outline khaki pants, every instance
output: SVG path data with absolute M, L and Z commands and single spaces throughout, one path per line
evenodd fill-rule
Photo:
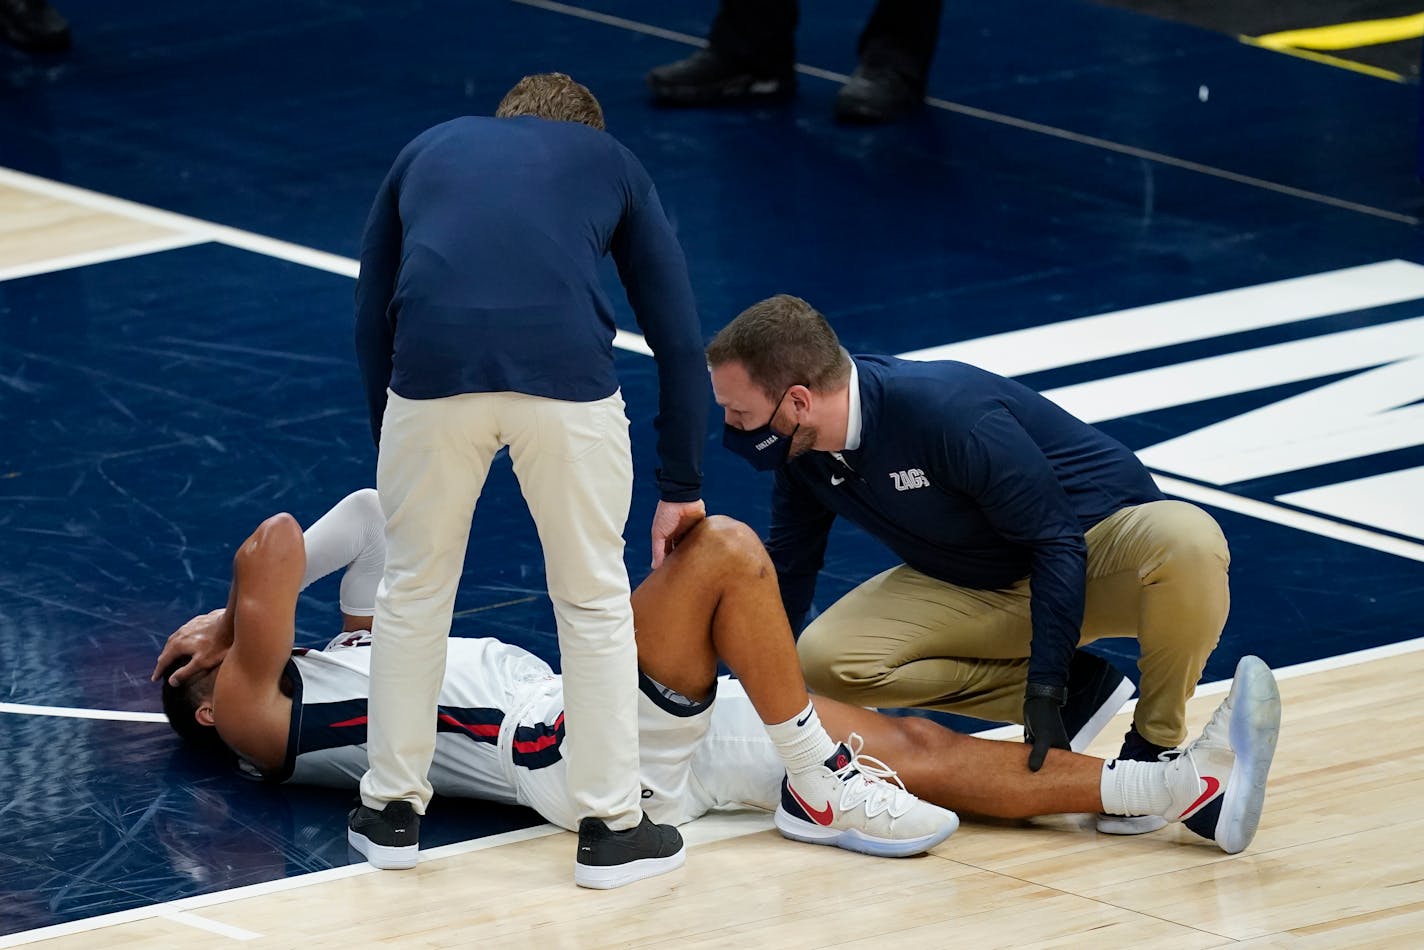
M 383 422 L 376 486 L 386 518 L 387 567 L 377 597 L 373 634 L 368 739 L 369 770 L 360 782 L 363 803 L 378 810 L 388 801 L 407 799 L 423 814 L 432 793 L 428 775 L 436 738 L 436 710 L 455 595 L 462 570 L 473 512 L 496 452 L 507 444 L 520 487 L 538 529 L 557 624 L 565 696 L 568 778 L 579 818 L 595 815 L 617 830 L 635 827 L 641 819 L 637 706 L 637 666 L 629 583 L 623 560 L 623 532 L 631 502 L 632 462 L 624 404 L 618 393 L 597 402 L 577 403 L 511 393 L 477 393 L 427 400 L 407 400 L 391 392 Z M 503 556 L 492 546 L 478 548 L 488 560 Z
M 996 721 L 1021 722 L 1031 638 L 1029 580 L 1007 589 L 981 590 L 953 586 L 901 565 L 862 583 L 813 621 L 798 640 L 798 652 L 810 686 L 816 693 L 862 705 L 940 709 Z M 1203 510 L 1181 501 L 1162 501 L 1121 509 L 1087 531 L 1087 585 L 1080 645 L 1105 637 L 1135 637 L 1140 642 L 1140 695 L 1134 722 L 1142 737 L 1160 745 L 1175 746 L 1186 738 L 1184 708 L 1221 633 L 1229 609 L 1228 546 L 1216 522 Z

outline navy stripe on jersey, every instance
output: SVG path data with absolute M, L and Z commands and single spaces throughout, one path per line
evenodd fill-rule
M 693 717 L 709 709 L 716 697 L 717 682 L 714 678 L 710 695 L 703 701 L 695 702 L 679 693 L 664 686 L 645 674 L 640 670 L 638 674 L 640 690 L 659 708 L 671 715 L 679 717 Z
M 307 703 L 302 708 L 298 754 L 351 745 L 362 745 L 367 741 L 368 701 L 364 698 L 322 703 Z M 505 716 L 504 711 L 497 708 L 481 707 L 466 708 L 441 705 L 437 711 L 437 731 L 460 734 L 481 743 L 496 744 L 501 724 Z
M 279 771 L 271 773 L 265 773 L 263 777 L 272 782 L 285 782 L 291 777 L 295 769 L 298 752 L 302 718 L 300 714 L 302 707 L 303 683 L 301 675 L 294 661 L 290 659 L 286 662 L 285 673 L 291 687 L 292 713 L 283 765 Z
M 366 744 L 367 739 L 368 703 L 365 697 L 324 703 L 307 703 L 302 706 L 298 754 L 345 746 Z
M 437 732 L 452 732 L 467 736 L 478 742 L 496 744 L 505 713 L 498 708 L 479 707 L 465 708 L 440 705 L 437 711 Z
M 564 716 L 562 711 L 553 724 L 542 723 L 531 726 L 517 726 L 512 747 L 512 758 L 515 765 L 532 771 L 554 765 L 561 760 L 560 746 L 565 736 Z

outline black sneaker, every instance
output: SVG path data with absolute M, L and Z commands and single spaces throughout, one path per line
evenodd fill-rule
M 679 832 L 673 826 L 654 824 L 646 814 L 636 828 L 620 831 L 612 831 L 598 818 L 585 818 L 580 823 L 574 882 L 583 888 L 610 889 L 680 868 L 685 862 L 685 845 Z
M 348 842 L 374 866 L 383 869 L 412 869 L 417 862 L 420 817 L 409 802 L 401 800 L 388 803 L 382 811 L 377 811 L 362 804 L 350 812 L 348 819 Z
M 70 26 L 64 17 L 44 0 L 0 0 L 0 39 L 20 49 L 33 52 L 57 52 L 69 49 L 71 44 Z
M 1076 650 L 1071 661 L 1067 686 L 1068 696 L 1062 710 L 1062 718 L 1073 752 L 1083 752 L 1102 731 L 1135 691 L 1132 682 L 1105 659 L 1083 650 Z
M 792 64 L 769 72 L 755 72 L 729 60 L 710 49 L 701 49 L 684 59 L 654 68 L 646 76 L 647 83 L 656 100 L 665 104 L 706 105 L 760 101 L 783 101 L 795 94 L 796 79 Z
M 868 52 L 848 81 L 837 93 L 834 103 L 834 114 L 837 121 L 854 124 L 876 124 L 888 122 L 901 117 L 922 104 L 925 92 L 925 83 L 907 70 L 900 55 Z
M 1125 816 L 1100 813 L 1096 825 L 1098 831 L 1105 834 L 1124 835 L 1135 835 L 1153 832 L 1163 827 L 1168 823 L 1165 817 L 1155 815 L 1139 816 Z M 1134 724 L 1125 735 L 1122 747 L 1117 758 L 1138 761 L 1151 762 L 1173 757 L 1178 751 L 1172 747 L 1158 745 L 1147 740 L 1138 733 Z

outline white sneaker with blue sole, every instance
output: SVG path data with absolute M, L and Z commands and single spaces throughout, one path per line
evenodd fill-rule
M 1244 656 L 1238 664 L 1230 692 L 1198 738 L 1187 745 L 1179 756 L 1167 765 L 1167 782 L 1173 804 L 1166 816 L 1213 842 L 1228 854 L 1236 854 L 1248 847 L 1256 834 L 1263 809 L 1267 779 L 1280 732 L 1281 702 L 1274 676 L 1265 663 L 1255 656 Z
M 960 825 L 956 813 L 923 801 L 908 792 L 894 771 L 875 758 L 860 753 L 864 741 L 855 733 L 822 766 L 788 775 L 782 782 L 781 802 L 774 815 L 774 823 L 783 836 L 799 841 L 832 846 L 881 857 L 905 857 L 925 852 L 948 838 Z

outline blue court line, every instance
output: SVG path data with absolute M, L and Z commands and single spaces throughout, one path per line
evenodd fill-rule
M 935 97 L 925 97 L 925 103 L 937 109 L 1129 156 L 1199 174 L 1324 205 L 1409 225 L 1421 224 L 1420 218 L 1318 193 L 1128 145 Z M 696 47 L 707 47 L 705 39 L 617 16 L 597 12 L 551 0 L 509 0 L 514 3 Z M 851 78 L 846 74 L 798 63 L 794 66 L 798 73 L 843 84 Z

